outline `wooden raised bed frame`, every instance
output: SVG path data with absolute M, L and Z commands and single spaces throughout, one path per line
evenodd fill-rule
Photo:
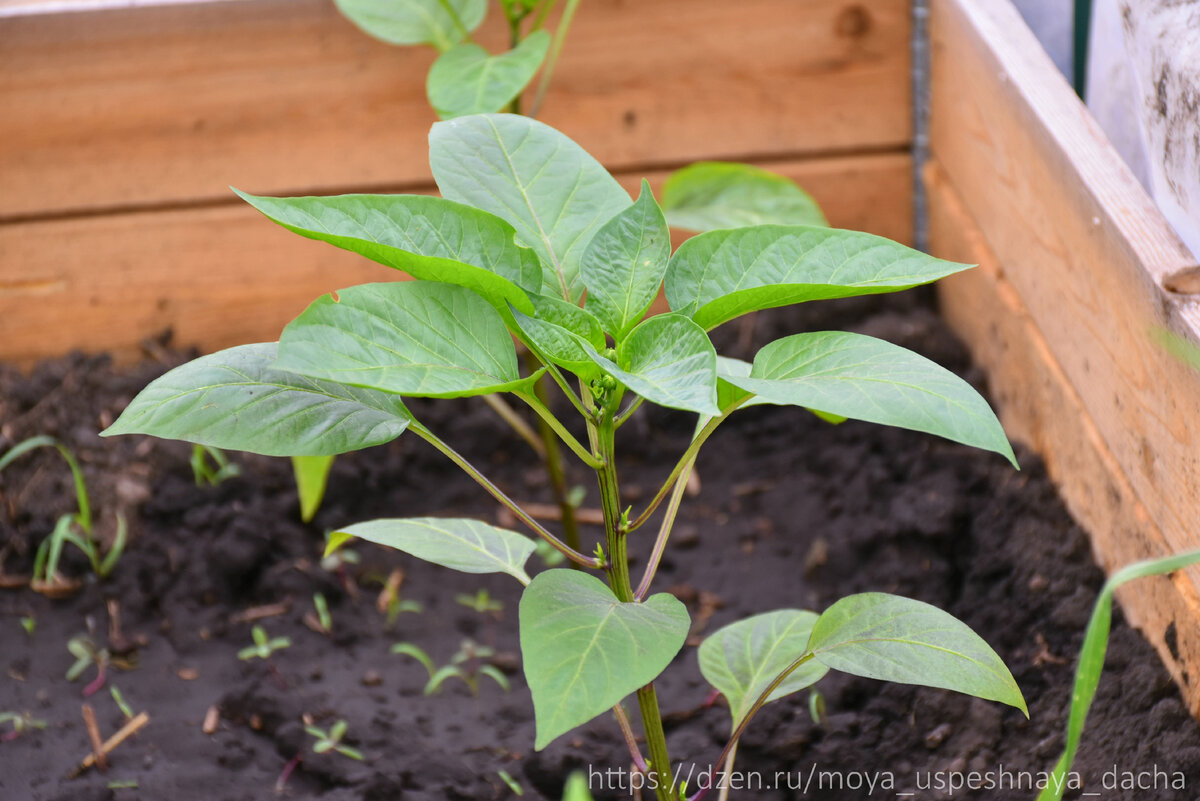
M 263 194 L 432 191 L 424 140 L 432 118 L 422 90 L 431 51 L 389 47 L 367 38 L 339 17 L 329 0 L 226 0 L 131 8 L 37 14 L 38 0 L 0 0 L 0 358 L 23 365 L 79 347 L 135 358 L 141 342 L 171 327 L 177 343 L 210 349 L 271 338 L 314 297 L 330 289 L 385 277 L 384 268 L 292 236 L 231 197 L 227 183 Z M 1196 265 L 1057 73 L 1007 0 L 932 0 L 931 157 L 924 171 L 932 252 L 982 267 L 940 285 L 945 315 L 986 369 L 1007 431 L 1038 450 L 1106 568 L 1200 545 L 1200 377 L 1162 351 L 1150 334 L 1162 326 L 1200 342 L 1200 304 L 1162 289 L 1164 278 Z M 909 0 L 743 0 L 590 0 L 583 5 L 543 117 L 602 159 L 626 185 L 705 157 L 751 161 L 794 177 L 818 197 L 833 224 L 911 241 L 913 208 Z M 1128 616 L 1155 643 L 1195 712 L 1200 711 L 1200 597 L 1192 573 L 1130 584 L 1120 596 Z M 498 47 L 505 33 L 491 20 L 480 39 Z

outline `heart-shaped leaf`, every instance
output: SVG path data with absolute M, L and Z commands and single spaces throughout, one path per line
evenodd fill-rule
M 494 56 L 473 42 L 459 44 L 441 54 L 428 72 L 426 87 L 430 104 L 443 120 L 471 114 L 497 112 L 510 103 L 526 86 L 540 67 L 548 49 L 551 37 L 544 29 L 531 33 L 510 51 Z
M 143 389 L 102 436 L 139 433 L 227 449 L 248 451 L 272 456 L 333 455 L 387 442 L 399 436 L 413 420 L 399 397 L 299 375 L 276 368 L 277 343 L 243 345 L 205 356 L 171 370 Z
M 454 285 L 423 281 L 403 281 L 356 286 L 318 299 L 286 327 L 280 340 L 280 368 L 322 379 L 404 395 L 434 397 L 460 397 L 512 389 L 529 380 L 520 377 L 514 344 L 498 312 L 474 292 Z
M 536 250 L 543 263 L 543 294 L 554 295 L 577 303 L 584 289 L 579 273 L 580 260 L 594 233 L 618 212 L 630 205 L 629 196 L 599 163 L 566 136 L 544 124 L 520 115 L 471 115 L 434 124 L 430 134 L 430 159 L 434 177 L 443 195 L 498 215 L 515 226 L 521 241 Z
M 814 300 L 891 292 L 925 284 L 970 267 L 966 265 L 943 261 L 877 236 L 857 232 L 807 226 L 764 225 L 727 230 L 716 230 L 693 237 L 682 244 L 673 257 L 665 278 L 666 297 L 672 310 L 687 315 L 707 330 L 747 312 Z
M 818 616 L 814 612 L 785 609 L 753 616 L 723 627 L 705 639 L 698 650 L 700 670 L 705 679 L 725 696 L 729 704 L 734 730 L 749 712 L 759 697 L 779 674 L 806 651 L 811 633 Z M 819 662 L 811 661 L 795 669 L 767 699 L 768 703 L 812 685 L 826 674 L 829 668 Z
M 719 416 L 721 412 L 717 405 L 716 351 L 704 330 L 682 315 L 668 313 L 651 317 L 634 329 L 618 348 L 619 365 L 601 355 L 590 347 L 586 348 L 594 362 L 635 393 L 661 406 L 691 411 L 708 416 Z
M 725 374 L 722 379 L 757 395 L 755 402 L 802 406 L 822 413 L 925 432 L 1001 454 L 1016 466 L 1015 456 L 998 420 L 985 400 L 965 381 L 929 360 L 906 349 L 869 336 L 844 332 L 815 332 L 790 336 L 768 344 L 757 353 L 750 377 Z
M 335 0 L 340 11 L 366 33 L 388 43 L 401 45 L 430 44 L 443 51 L 460 41 L 483 21 L 487 6 L 486 0 Z
M 351 525 L 336 532 L 338 545 L 350 536 L 399 550 L 426 561 L 465 573 L 507 573 L 527 585 L 530 580 L 523 566 L 537 546 L 534 541 L 516 532 L 499 528 L 468 518 L 406 518 L 402 519 L 380 519 Z
M 341 196 L 281 198 L 255 196 L 233 190 L 271 220 L 300 235 L 355 252 L 384 265 L 407 272 L 415 278 L 461 285 L 477 292 L 502 309 L 509 303 L 527 313 L 533 312 L 526 292 L 540 292 L 543 268 L 533 250 L 515 244 L 515 229 L 499 217 L 466 205 L 436 197 L 417 195 L 345 195 Z
M 979 635 L 953 616 L 929 604 L 885 593 L 865 593 L 848 596 L 836 602 L 821 615 L 814 626 L 808 647 L 818 661 L 833 669 L 869 678 L 952 690 L 1016 707 L 1028 716 L 1028 710 L 1020 689 L 1002 660 Z
M 524 340 L 540 358 L 567 369 L 588 380 L 599 374 L 599 369 L 593 361 L 585 345 L 589 344 L 594 348 L 604 348 L 605 338 L 599 321 L 588 312 L 576 305 L 548 296 L 535 296 L 531 299 L 536 311 L 536 317 L 531 317 L 513 309 L 514 321 Z
M 691 623 L 683 603 L 665 592 L 650 597 L 643 603 L 621 603 L 604 583 L 592 576 L 575 570 L 555 569 L 538 574 L 523 593 L 519 609 L 522 659 L 535 710 L 537 751 L 542 749 L 557 737 L 594 718 L 660 675 L 682 647 Z
M 792 181 L 782 176 L 752 165 L 723 162 L 699 162 L 672 173 L 662 187 L 662 206 L 670 226 L 699 232 L 765 224 L 826 226 L 827 222 L 815 200 Z
M 647 182 L 643 181 L 641 192 L 637 201 L 604 224 L 592 239 L 585 252 L 580 267 L 582 280 L 587 289 L 586 308 L 596 316 L 618 342 L 640 321 L 660 290 L 671 253 L 670 233 L 662 212 L 655 200 Z

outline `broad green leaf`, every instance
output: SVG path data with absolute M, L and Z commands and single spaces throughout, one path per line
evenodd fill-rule
M 640 197 L 633 205 L 618 213 L 597 232 L 586 249 L 580 267 L 582 280 L 587 290 L 585 308 L 596 316 L 618 342 L 640 321 L 660 290 L 671 253 L 670 233 L 662 212 L 655 200 L 647 182 L 643 181 Z
M 519 614 L 522 659 L 535 710 L 536 750 L 540 750 L 559 736 L 609 710 L 622 699 L 655 679 L 682 648 L 691 623 L 684 605 L 666 592 L 652 596 L 643 603 L 621 603 L 604 583 L 587 573 L 559 568 L 538 574 L 525 590 L 520 601 Z
M 443 120 L 471 114 L 498 112 L 511 102 L 526 86 L 540 67 L 548 49 L 551 37 L 544 29 L 530 34 L 510 51 L 494 56 L 475 43 L 461 43 L 441 54 L 428 72 L 426 87 L 430 104 Z
M 486 14 L 487 0 L 335 0 L 340 11 L 357 26 L 370 35 L 385 42 L 401 45 L 429 44 L 441 51 L 446 50 L 464 38 L 466 34 L 479 26 Z
M 587 778 L 582 772 L 575 772 L 570 775 L 564 788 L 564 792 L 562 801 L 593 801 L 593 797 L 590 791 Z
M 598 228 L 631 203 L 628 195 L 600 164 L 566 136 L 544 124 L 522 116 L 498 114 L 463 117 L 434 124 L 430 134 L 430 160 L 435 180 L 444 196 L 480 208 L 504 218 L 516 228 L 521 242 L 536 250 L 543 263 L 543 292 L 577 302 L 584 291 L 578 270 L 585 249 Z
M 762 225 L 700 234 L 682 243 L 672 259 L 665 278 L 666 297 L 672 310 L 689 316 L 707 330 L 748 312 L 814 300 L 893 292 L 934 281 L 970 267 L 937 259 L 876 235 L 810 226 Z
M 722 162 L 700 162 L 688 166 L 672 174 L 662 187 L 662 207 L 671 226 L 699 232 L 765 224 L 826 226 L 827 222 L 816 201 L 791 180 L 761 168 L 745 164 Z
M 233 190 L 272 221 L 307 238 L 324 241 L 421 279 L 456 284 L 472 289 L 505 310 L 507 302 L 527 313 L 533 312 L 526 292 L 538 292 L 541 286 L 541 265 L 534 251 L 516 244 L 514 228 L 503 220 L 484 211 L 441 198 L 418 195 L 354 195 L 284 198 L 254 196 Z
M 1055 766 L 1047 784 L 1038 797 L 1038 801 L 1057 801 L 1062 798 L 1068 772 L 1071 768 L 1081 739 L 1087 716 L 1098 688 L 1107 649 L 1111 623 L 1113 595 L 1116 589 L 1130 581 L 1141 578 L 1169 573 L 1200 562 L 1200 549 L 1173 556 L 1131 564 L 1117 571 L 1106 581 L 1096 602 L 1086 631 L 1077 666 L 1067 726 L 1065 750 Z
M 310 523 L 321 505 L 326 489 L 328 477 L 334 461 L 334 455 L 322 456 L 291 456 L 294 476 L 298 492 L 302 521 Z
M 346 535 L 399 550 L 426 561 L 465 573 L 508 573 L 526 585 L 530 582 L 523 566 L 535 549 L 535 541 L 516 532 L 499 528 L 468 518 L 407 518 L 403 519 L 380 519 L 356 524 L 343 528 L 338 532 L 340 545 Z
M 540 358 L 567 369 L 589 380 L 600 373 L 584 345 L 589 344 L 595 348 L 604 348 L 605 340 L 599 321 L 579 306 L 552 297 L 534 296 L 531 300 L 536 310 L 536 317 L 531 317 L 513 309 L 514 321 L 524 340 Z
M 149 384 L 102 435 L 142 434 L 274 456 L 333 455 L 392 441 L 405 430 L 413 419 L 398 396 L 301 376 L 276 368 L 277 343 L 264 343 L 239 346 L 202 357 L 174 369 Z
M 723 627 L 705 639 L 698 650 L 700 670 L 705 679 L 725 696 L 729 704 L 734 730 L 749 712 L 759 697 L 779 674 L 805 652 L 817 616 L 814 612 L 789 609 L 760 614 Z M 768 703 L 810 686 L 825 675 L 829 668 L 819 662 L 809 661 L 795 670 L 767 698 Z
M 821 413 L 920 431 L 1004 455 L 1016 467 L 1015 457 L 1003 429 L 985 400 L 965 381 L 931 361 L 904 348 L 869 336 L 844 332 L 814 332 L 785 337 L 762 348 L 756 356 L 750 377 L 725 374 L 722 379 L 757 395 L 754 402 L 802 406 Z
M 649 318 L 634 329 L 618 348 L 618 365 L 589 347 L 587 349 L 594 362 L 635 393 L 661 406 L 691 411 L 708 416 L 719 416 L 721 412 L 717 405 L 717 356 L 707 334 L 697 325 L 681 315 L 668 313 Z
M 828 608 L 814 624 L 808 648 L 819 662 L 835 670 L 869 678 L 952 690 L 1016 707 L 1028 716 L 1028 709 L 1018 686 L 1004 663 L 983 639 L 955 617 L 929 604 L 885 593 L 863 593 L 845 597 Z
M 520 378 L 514 344 L 498 312 L 478 295 L 462 287 L 426 281 L 405 281 L 362 285 L 319 298 L 285 328 L 280 341 L 280 368 L 322 379 L 404 395 L 434 397 L 461 397 L 511 389 L 528 380 Z

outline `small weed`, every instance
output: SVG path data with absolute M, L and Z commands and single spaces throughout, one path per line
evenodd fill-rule
M 305 731 L 318 740 L 313 746 L 313 751 L 318 754 L 322 754 L 332 751 L 358 761 L 363 761 L 364 757 L 360 751 L 342 743 L 347 730 L 347 722 L 340 719 L 326 731 L 312 725 L 305 726 Z
M 291 640 L 286 637 L 270 638 L 262 626 L 254 625 L 251 632 L 254 644 L 241 649 L 238 653 L 238 659 L 245 661 L 260 659 L 268 661 L 275 652 L 291 647 Z
M 128 704 L 120 690 L 114 685 L 110 685 L 110 693 L 114 701 L 127 720 L 134 717 L 132 709 Z
M 492 598 L 486 589 L 480 588 L 475 595 L 459 594 L 455 596 L 455 602 L 481 614 L 491 613 L 498 618 L 504 609 L 503 603 Z
M 450 663 L 439 668 L 428 654 L 418 646 L 405 642 L 395 644 L 391 647 L 390 653 L 410 656 L 420 662 L 426 669 L 429 675 L 429 679 L 423 691 L 425 695 L 433 695 L 440 691 L 445 682 L 452 678 L 457 678 L 465 684 L 473 695 L 479 695 L 479 679 L 483 676 L 489 677 L 507 693 L 511 688 L 510 683 L 505 675 L 494 665 L 486 661 L 495 655 L 494 649 L 480 645 L 468 639 L 463 641 L 458 652 L 452 657 Z
M 194 444 L 190 462 L 196 486 L 216 486 L 228 479 L 238 476 L 240 472 L 238 465 L 230 461 L 221 449 L 199 444 Z
M 34 718 L 27 712 L 22 713 L 8 712 L 0 712 L 0 728 L 7 724 L 13 727 L 11 731 L 0 734 L 0 742 L 8 742 L 16 739 L 30 729 L 43 730 L 47 727 L 46 721 Z
M 498 777 L 502 780 L 513 793 L 518 796 L 524 796 L 524 791 L 520 783 L 515 780 L 507 771 L 502 769 L 497 772 Z
M 31 615 L 29 616 L 24 616 L 19 619 L 20 625 L 29 637 L 33 637 L 36 629 L 36 619 Z

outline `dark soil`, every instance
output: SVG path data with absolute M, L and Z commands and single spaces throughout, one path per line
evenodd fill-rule
M 88 580 L 86 563 L 71 552 L 63 572 L 85 579 L 81 590 L 66 600 L 50 600 L 24 586 L 0 591 L 0 711 L 27 712 L 47 725 L 0 743 L 0 798 L 9 801 L 162 799 L 215 801 L 270 798 L 288 760 L 303 756 L 281 795 L 286 798 L 370 801 L 510 798 L 498 771 L 507 771 L 529 797 L 557 799 L 569 771 L 627 767 L 629 755 L 607 715 L 535 754 L 530 699 L 518 669 L 516 614 L 519 585 L 505 577 L 457 574 L 360 543 L 361 564 L 330 573 L 319 563 L 325 529 L 379 516 L 473 515 L 510 525 L 482 492 L 414 436 L 336 461 L 325 506 L 311 526 L 300 523 L 288 461 L 234 454 L 243 474 L 212 488 L 194 486 L 187 445 L 135 437 L 102 440 L 96 434 L 164 364 L 115 369 L 102 357 L 74 356 L 38 367 L 30 377 L 0 368 L 0 451 L 33 434 L 50 433 L 68 442 L 85 465 L 102 537 L 111 537 L 118 510 L 130 520 L 133 542 L 108 583 Z M 1052 765 L 1060 749 L 1076 651 L 1101 581 L 1085 536 L 1065 512 L 1035 455 L 1023 451 L 1018 473 L 1000 458 L 908 432 L 851 423 L 831 427 L 800 410 L 758 407 L 738 413 L 701 453 L 701 495 L 688 498 L 658 584 L 689 604 L 696 634 L 659 683 L 673 757 L 696 775 L 719 753 L 730 719 L 699 675 L 694 646 L 704 633 L 749 614 L 785 607 L 823 608 L 842 595 L 871 589 L 899 593 L 946 607 L 980 632 L 1006 659 L 1030 703 L 1031 721 L 1012 709 L 944 692 L 831 675 L 820 684 L 828 717 L 814 724 L 805 692 L 767 708 L 744 738 L 737 767 L 769 788 L 732 796 L 777 799 L 949 798 L 951 793 L 926 788 L 980 771 L 979 781 L 1026 781 Z M 1117 614 L 1104 678 L 1076 767 L 1087 790 L 1104 799 L 1196 799 L 1200 782 L 1200 734 L 1152 649 Z M 919 296 L 834 303 L 758 319 L 760 334 L 843 326 L 888 338 L 963 371 L 965 355 Z M 26 456 L 0 475 L 0 538 L 7 577 L 29 574 L 34 548 L 73 503 L 68 471 L 56 452 L 45 450 Z M 150 724 L 111 753 L 109 771 L 66 778 L 91 748 L 81 715 L 82 692 L 96 671 L 68 683 L 68 639 L 84 633 L 137 667 L 107 673 L 135 712 L 148 712 Z M 519 499 L 548 501 L 544 479 L 527 449 L 476 401 L 414 404 L 414 411 Z M 689 416 L 648 410 L 623 430 L 624 489 L 635 508 L 650 497 L 691 434 Z M 511 676 L 510 693 L 483 677 L 477 697 L 454 679 L 426 698 L 424 667 L 388 647 L 407 640 L 446 664 L 466 638 L 495 649 L 494 662 Z M 258 623 L 293 644 L 266 662 L 236 657 L 252 641 L 247 613 L 282 602 L 285 610 Z M 341 718 L 366 762 L 313 752 L 304 717 L 325 728 Z M 390 627 L 375 605 L 383 578 L 402 568 L 402 597 L 424 605 Z M 106 737 L 125 722 L 107 686 L 89 697 Z M 318 591 L 328 599 L 334 624 L 328 637 L 303 624 Z M 496 616 L 469 610 L 454 599 L 484 588 L 504 605 Z M 955 790 L 954 798 L 1033 799 L 1030 789 Z M 626 796 L 594 776 L 598 799 Z M 109 600 L 120 610 L 121 636 L 111 636 Z M 726 334 L 736 356 L 742 331 L 734 323 Z M 213 707 L 220 715 L 213 734 L 201 730 Z M 1132 777 L 1159 789 L 1120 790 Z M 650 534 L 633 542 L 643 560 Z M 22 631 L 23 616 L 37 621 L 31 636 Z

